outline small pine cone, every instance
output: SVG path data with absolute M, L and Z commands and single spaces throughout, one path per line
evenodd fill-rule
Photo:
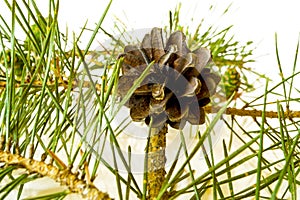
M 24 66 L 24 62 L 22 61 L 21 56 L 17 53 L 15 53 L 14 60 L 11 59 L 11 50 L 6 50 L 5 52 L 1 52 L 0 57 L 0 64 L 4 66 L 5 66 L 5 60 L 4 56 L 6 56 L 6 60 L 8 67 L 10 67 L 13 61 L 14 70 L 14 73 L 16 77 L 20 77 L 22 75 L 22 71 Z
M 146 34 L 139 46 L 131 45 L 125 46 L 124 53 L 119 56 L 124 59 L 121 66 L 122 70 L 122 75 L 119 79 L 118 90 L 120 97 L 123 98 L 148 65 L 150 63 L 154 61 L 149 73 L 136 90 L 126 105 L 130 108 L 130 114 L 133 121 L 145 121 L 148 125 L 152 116 L 152 127 L 158 127 L 167 122 L 171 127 L 178 129 L 182 129 L 187 121 L 193 125 L 205 123 L 205 114 L 202 107 L 210 103 L 210 97 L 216 92 L 216 88 L 220 80 L 219 76 L 211 72 L 208 65 L 211 61 L 211 55 L 209 50 L 205 48 L 200 48 L 193 51 L 189 50 L 186 43 L 184 34 L 179 31 L 172 33 L 165 44 L 163 40 L 161 28 L 153 28 L 150 34 Z
M 240 75 L 238 71 L 237 71 L 235 67 L 232 67 L 227 69 L 222 77 L 222 82 L 224 91 L 227 98 L 230 98 L 233 93 L 237 91 L 238 91 L 239 88 L 241 83 L 240 79 Z

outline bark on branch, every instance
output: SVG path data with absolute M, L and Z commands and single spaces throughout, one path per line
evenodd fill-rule
M 85 181 L 78 178 L 78 176 L 67 169 L 62 170 L 54 166 L 41 161 L 33 160 L 35 159 L 25 158 L 19 155 L 4 151 L 0 151 L 0 162 L 3 162 L 8 165 L 17 165 L 22 167 L 26 169 L 30 173 L 37 173 L 44 176 L 51 178 L 63 185 L 68 186 L 69 190 L 74 193 L 77 193 L 81 195 L 83 199 L 94 200 L 112 200 L 107 193 L 101 192 L 98 188 L 93 185 L 89 184 Z
M 248 110 L 244 109 L 230 108 L 230 107 L 226 109 L 225 114 L 228 115 L 244 116 L 257 117 L 261 117 L 263 112 L 264 111 L 258 110 Z M 285 118 L 290 118 L 288 119 L 295 118 L 300 118 L 300 111 L 294 111 L 288 110 L 283 113 Z M 211 106 L 207 106 L 203 108 L 206 112 L 207 113 L 217 113 L 221 108 L 222 107 Z M 274 111 L 265 111 L 265 113 L 264 113 L 266 118 L 278 118 L 278 112 Z

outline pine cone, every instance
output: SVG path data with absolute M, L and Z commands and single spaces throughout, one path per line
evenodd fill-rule
M 14 60 L 11 59 L 11 50 L 5 50 L 5 52 L 1 52 L 0 55 L 0 64 L 3 66 L 5 66 L 5 61 L 4 56 L 6 56 L 6 58 L 7 66 L 10 67 L 12 62 L 13 62 L 14 69 L 14 73 L 17 79 L 19 79 L 21 77 L 23 68 L 24 66 L 24 62 L 22 60 L 20 55 L 16 52 L 14 58 Z
M 222 77 L 222 82 L 224 91 L 227 98 L 230 98 L 233 93 L 238 91 L 239 88 L 241 83 L 240 76 L 240 75 L 236 68 L 234 67 L 232 67 L 227 69 Z
M 158 127 L 167 122 L 171 127 L 178 129 L 182 129 L 187 121 L 194 125 L 203 124 L 205 121 L 205 114 L 202 107 L 210 103 L 210 98 L 215 92 L 221 77 L 211 72 L 208 66 L 211 60 L 211 56 L 210 51 L 205 48 L 200 48 L 194 51 L 189 50 L 186 43 L 184 34 L 180 31 L 172 32 L 165 45 L 163 41 L 162 32 L 161 28 L 153 28 L 150 34 L 145 35 L 140 46 L 132 45 L 125 46 L 124 53 L 119 56 L 123 58 L 122 67 L 122 76 L 119 78 L 118 91 L 121 98 L 125 96 L 133 85 L 135 80 L 139 77 L 148 65 L 150 63 L 154 61 L 149 73 L 143 81 L 140 87 L 137 88 L 126 105 L 130 108 L 130 115 L 133 121 L 144 121 L 149 125 L 152 116 L 152 127 Z

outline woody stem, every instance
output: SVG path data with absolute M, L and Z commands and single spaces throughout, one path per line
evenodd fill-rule
M 0 150 L 0 163 L 4 163 L 7 165 L 15 165 L 20 166 L 26 169 L 30 173 L 37 173 L 43 176 L 51 178 L 62 185 L 68 186 L 70 191 L 74 193 L 82 194 L 82 199 L 92 199 L 111 200 L 108 194 L 101 191 L 96 187 L 92 184 L 88 184 L 85 180 L 80 179 L 77 174 L 71 172 L 71 170 L 65 169 L 60 169 L 54 165 L 48 164 L 43 161 L 38 161 L 33 159 L 22 157 L 22 156 L 5 151 Z
M 151 134 L 149 139 L 148 156 L 147 160 L 148 170 L 148 174 L 147 191 L 148 197 L 147 199 L 151 200 L 155 199 L 158 195 L 164 181 L 166 172 L 165 169 L 166 158 L 165 154 L 166 142 L 166 135 L 168 131 L 167 123 L 166 125 L 165 123 L 162 127 L 156 128 L 151 127 Z M 163 195 L 162 199 L 167 199 L 167 194 Z
M 261 117 L 263 111 L 259 110 L 250 110 L 244 109 L 230 108 L 231 107 L 227 108 L 224 114 L 229 115 L 244 116 L 257 117 Z M 283 113 L 285 118 L 300 118 L 300 111 L 294 111 L 288 110 Z M 210 106 L 205 106 L 204 109 L 206 113 L 217 113 L 221 108 L 222 107 Z M 266 118 L 278 118 L 278 112 L 272 111 L 265 111 L 264 115 L 265 115 Z

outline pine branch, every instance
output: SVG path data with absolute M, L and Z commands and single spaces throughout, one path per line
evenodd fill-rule
M 230 108 L 230 107 L 226 109 L 225 114 L 228 115 L 246 116 L 257 117 L 261 117 L 263 112 L 264 111 L 258 110 L 248 110 L 244 109 Z M 285 118 L 291 119 L 294 118 L 300 118 L 300 111 L 294 111 L 288 110 L 283 113 Z M 222 107 L 214 106 L 207 106 L 203 108 L 206 112 L 207 113 L 217 113 L 221 108 Z M 278 112 L 272 111 L 265 111 L 265 113 L 264 113 L 266 118 L 278 118 Z
M 165 175 L 166 173 L 165 168 L 166 156 L 165 158 L 166 139 L 166 135 L 168 131 L 168 129 L 167 124 L 164 124 L 162 128 L 155 128 L 151 127 L 151 133 L 148 150 L 148 161 L 147 159 L 148 164 L 147 169 L 148 167 L 148 179 L 147 183 L 148 195 L 148 199 L 152 200 L 156 199 L 165 180 Z M 167 199 L 167 194 L 166 194 L 161 198 L 163 199 Z
M 234 108 L 228 107 L 230 108 L 227 108 L 224 114 L 228 115 L 245 116 L 257 117 L 261 117 L 263 111 L 259 110 L 250 110 Z M 296 118 L 300 118 L 300 111 L 294 111 L 288 110 L 284 112 L 284 116 L 289 119 Z M 216 106 L 205 106 L 204 109 L 206 113 L 217 113 L 221 108 L 222 107 Z M 266 111 L 265 113 L 265 117 L 268 118 L 278 118 L 278 112 L 274 111 Z M 67 80 L 59 80 L 58 82 L 58 86 L 61 87 L 67 88 L 69 84 Z M 42 81 L 36 80 L 32 85 L 32 87 L 42 87 Z M 86 88 L 90 87 L 91 85 L 90 81 L 83 81 L 83 85 L 82 86 Z M 30 83 L 28 81 L 23 84 L 18 83 L 14 86 L 17 88 L 26 86 L 26 85 Z M 0 80 L 0 89 L 3 88 L 3 90 L 6 86 L 6 81 Z M 79 83 L 79 81 L 75 80 L 76 81 L 72 81 L 72 88 L 78 87 Z M 96 90 L 100 92 L 101 90 L 101 84 L 95 84 L 96 88 Z M 54 86 L 55 86 L 55 82 L 50 82 L 47 84 L 49 87 Z
M 67 80 L 59 80 L 58 83 L 58 87 L 65 87 L 63 88 L 67 89 L 68 85 L 69 84 Z M 31 86 L 32 87 L 42 87 L 42 81 L 36 80 L 35 80 Z M 30 81 L 25 81 L 25 83 L 24 84 L 18 83 L 15 84 L 15 88 L 17 88 L 24 87 L 28 85 Z M 91 85 L 90 81 L 83 81 L 82 87 L 87 88 L 89 88 Z M 6 86 L 6 81 L 0 81 L 0 89 L 2 88 L 3 90 Z M 78 87 L 79 83 L 79 81 L 72 81 L 72 88 Z M 47 84 L 47 86 L 51 88 L 51 86 L 56 86 L 56 83 L 49 81 Z M 95 84 L 97 91 L 100 91 L 101 89 L 101 84 Z
M 19 155 L 4 151 L 0 151 L 0 162 L 3 162 L 8 165 L 17 165 L 27 169 L 29 173 L 37 173 L 43 176 L 47 176 L 64 185 L 68 186 L 71 192 L 81 194 L 83 199 L 109 200 L 111 199 L 108 194 L 101 191 L 95 186 L 91 184 L 87 184 L 87 182 L 81 179 L 77 175 L 73 173 L 68 169 L 64 169 L 62 170 L 54 166 L 41 161 L 38 161 L 33 159 L 25 158 Z

